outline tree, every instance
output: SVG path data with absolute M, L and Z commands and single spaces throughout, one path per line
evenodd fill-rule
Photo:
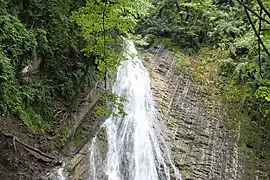
M 72 18 L 81 28 L 86 39 L 89 44 L 83 50 L 87 56 L 91 56 L 95 57 L 98 69 L 101 73 L 105 73 L 105 77 L 107 71 L 115 71 L 117 63 L 121 55 L 120 50 L 119 44 L 121 41 L 120 35 L 128 35 L 135 32 L 134 31 L 138 21 L 139 16 L 146 14 L 147 11 L 150 5 L 149 1 L 139 0 L 114 0 L 116 1 L 108 0 L 88 0 L 85 7 L 80 8 L 78 11 L 73 13 Z
M 77 23 L 82 28 L 83 35 L 87 42 L 86 46 L 83 50 L 86 56 L 93 57 L 97 65 L 99 72 L 99 76 L 104 77 L 105 85 L 105 89 L 107 89 L 106 82 L 107 72 L 111 71 L 116 72 L 118 61 L 123 59 L 121 51 L 122 40 L 121 36 L 128 36 L 135 32 L 138 20 L 140 16 L 146 14 L 151 2 L 147 0 L 114 0 L 116 1 L 108 0 L 87 0 L 86 6 L 73 13 L 71 19 Z M 104 95 L 105 101 L 106 101 L 115 108 L 107 108 L 104 106 L 97 107 L 97 114 L 102 115 L 111 115 L 117 116 L 118 114 L 113 113 L 112 109 L 118 109 L 119 114 L 125 114 L 123 110 L 124 106 L 123 105 L 124 99 L 115 94 L 107 91 Z

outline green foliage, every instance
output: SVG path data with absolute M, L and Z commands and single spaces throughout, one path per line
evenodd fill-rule
M 80 93 L 88 91 L 91 86 L 91 82 L 95 79 L 95 66 L 92 59 L 84 57 L 80 50 L 85 46 L 85 39 L 82 37 L 80 29 L 68 19 L 72 11 L 83 5 L 83 1 L 60 1 L 52 0 L 46 1 L 32 0 L 21 3 L 21 1 L 5 1 L 1 0 L 0 3 L 0 99 L 1 104 L 0 107 L 1 114 L 17 116 L 34 131 L 42 133 L 48 130 L 52 121 L 53 113 L 56 103 L 63 101 L 72 102 Z M 22 73 L 23 68 L 32 64 L 41 59 L 41 63 L 35 72 Z
M 22 68 L 22 64 L 26 62 L 29 57 L 30 59 L 31 54 L 35 49 L 37 45 L 37 42 L 35 38 L 35 34 L 31 31 L 28 31 L 24 25 L 14 16 L 13 16 L 9 14 L 5 15 L 0 15 L 0 27 L 1 31 L 0 40 L 1 43 L 0 46 L 3 51 L 7 57 L 11 59 L 12 63 L 15 67 L 17 71 Z
M 116 66 L 121 54 L 117 45 L 121 40 L 119 37 L 120 34 L 129 34 L 133 32 L 137 24 L 137 19 L 139 15 L 146 13 L 149 5 L 148 1 L 136 0 L 131 1 L 127 0 L 119 0 L 112 2 L 109 0 L 102 1 L 96 0 L 88 0 L 85 7 L 80 8 L 79 11 L 73 13 L 72 20 L 76 22 L 81 28 L 83 32 L 84 37 L 87 39 L 88 43 L 86 47 L 82 50 L 90 57 L 93 56 L 96 58 L 95 61 L 98 66 L 100 72 L 112 71 L 116 71 Z
M 177 58 L 176 63 L 177 68 L 179 68 L 179 70 L 183 70 L 185 68 L 189 65 L 189 57 L 180 50 L 176 48 L 174 48 L 173 51 L 175 53 L 173 53 L 176 58 Z
M 269 102 L 270 100 L 270 89 L 269 87 L 261 86 L 256 90 L 255 95 L 256 98 L 260 98 L 264 99 Z
M 157 38 L 155 35 L 151 34 L 146 34 L 144 38 L 142 39 L 146 42 L 145 46 L 149 46 L 153 44 Z
M 268 176 L 267 173 L 267 167 L 270 163 L 269 149 L 270 143 L 268 139 L 270 133 L 269 128 L 269 112 L 270 108 L 269 103 L 270 98 L 269 97 L 270 92 L 269 89 L 269 65 L 268 61 L 269 59 L 264 50 L 258 48 L 258 40 L 253 31 L 249 30 L 239 38 L 234 38 L 230 46 L 230 55 L 234 63 L 236 64 L 235 71 L 228 73 L 227 77 L 223 79 L 224 86 L 223 93 L 227 96 L 222 96 L 229 107 L 229 113 L 231 117 L 231 128 L 240 134 L 240 140 L 239 145 L 244 156 L 244 168 L 249 169 L 253 172 L 259 169 L 262 173 L 261 178 Z M 268 50 L 267 33 L 265 35 L 263 32 L 261 36 Z M 245 177 L 247 179 L 253 179 L 255 176 L 251 173 L 247 173 Z M 256 26 L 258 26 L 258 21 L 254 21 Z M 254 10 L 258 12 L 255 8 L 257 4 L 254 4 Z M 224 68 L 222 72 L 226 71 Z M 250 17 L 255 19 L 255 17 Z
M 19 107 L 18 110 L 19 114 L 19 118 L 32 130 L 37 133 L 44 133 L 50 129 L 51 123 L 50 121 L 46 120 L 41 116 L 43 115 L 38 114 L 35 109 L 30 107 L 26 109 L 22 108 Z
M 14 114 L 14 110 L 17 111 L 13 108 L 17 107 L 18 99 L 16 95 L 18 93 L 17 84 L 15 80 L 15 72 L 13 67 L 11 64 L 11 60 L 9 59 L 0 51 L 0 97 L 0 108 L 3 114 L 5 114 L 9 112 L 11 110 Z
M 177 65 L 179 68 L 183 68 L 188 65 L 188 61 L 189 63 L 187 56 L 181 53 L 178 53 L 174 55 L 178 58 Z
M 47 87 L 40 84 L 34 84 L 37 82 L 32 81 L 28 81 L 25 85 L 19 86 L 18 82 L 15 77 L 15 73 L 14 69 L 11 64 L 10 59 L 6 58 L 3 54 L 0 54 L 1 72 L 0 78 L 1 88 L 1 93 L 0 91 L 1 96 L 0 100 L 1 104 L 0 109 L 3 114 L 16 114 L 23 120 L 25 124 L 31 127 L 34 131 L 39 132 L 44 132 L 44 130 L 48 129 L 48 122 L 44 121 L 44 119 L 51 120 L 52 116 L 51 103 L 51 95 Z M 46 125 L 46 128 L 42 127 Z
M 256 47 L 256 37 L 255 37 L 253 32 L 249 31 L 243 36 L 237 39 L 234 43 L 231 43 L 230 47 L 230 51 L 231 55 L 234 59 L 238 59 L 238 57 L 245 56 L 256 53 L 256 51 L 257 49 L 253 47 Z
M 212 43 L 218 43 L 220 47 L 227 48 L 226 46 L 236 38 L 242 36 L 246 32 L 247 28 L 247 26 L 244 21 L 243 14 L 241 10 L 239 10 L 239 6 L 233 7 L 228 6 L 226 7 L 218 7 L 214 6 L 212 9 L 208 9 L 205 13 L 206 18 L 207 17 L 209 25 L 206 40 Z
M 113 1 L 107 0 L 103 1 L 97 0 L 88 0 L 85 7 L 81 7 L 78 11 L 73 12 L 71 19 L 76 22 L 77 25 L 80 26 L 84 37 L 87 41 L 86 47 L 82 50 L 87 57 L 93 57 L 98 68 L 100 77 L 106 77 L 107 72 L 116 72 L 119 60 L 123 60 L 122 46 L 122 40 L 121 35 L 129 36 L 133 36 L 134 31 L 138 21 L 138 17 L 147 13 L 150 4 L 148 1 L 138 0 L 119 0 Z M 107 102 L 109 107 L 103 106 L 98 106 L 95 112 L 99 115 L 107 115 L 111 114 L 116 117 L 120 114 L 125 114 L 123 108 L 124 108 L 123 104 L 124 100 L 116 95 L 111 93 L 106 92 L 103 96 L 105 102 Z M 117 109 L 117 111 L 113 110 Z
M 157 3 L 157 9 L 148 16 L 141 18 L 141 24 L 138 28 L 138 31 L 146 34 L 150 33 L 171 38 L 183 48 L 192 48 L 195 53 L 203 43 L 214 44 L 220 46 L 227 47 L 229 42 L 230 42 L 236 37 L 243 35 L 246 30 L 246 25 L 243 17 L 243 13 L 238 6 L 233 7 L 229 6 L 219 6 L 213 5 L 212 1 L 202 1 L 196 0 L 187 2 L 180 0 L 176 0 L 172 1 L 168 0 L 164 0 Z
M 96 114 L 100 116 L 107 116 L 111 115 L 114 117 L 125 116 L 126 114 L 124 110 L 124 104 L 127 100 L 126 99 L 115 94 L 110 92 L 106 92 L 104 95 L 102 100 L 108 105 L 104 106 L 97 106 L 95 109 Z
M 106 71 L 115 71 L 117 63 L 121 55 L 121 48 L 122 40 L 119 35 L 129 35 L 133 33 L 138 21 L 138 17 L 147 12 L 150 2 L 141 0 L 129 1 L 119 0 L 114 2 L 110 1 L 88 1 L 62 0 L 58 1 L 54 0 L 42 1 L 38 0 L 20 1 L 6 1 L 0 0 L 0 83 L 1 87 L 0 96 L 1 105 L 0 110 L 2 114 L 19 116 L 30 128 L 37 132 L 46 132 L 52 122 L 53 113 L 58 103 L 64 102 L 68 106 L 82 93 L 87 92 L 96 78 L 97 70 L 102 74 Z M 36 66 L 37 70 L 24 73 L 21 72 L 26 66 L 30 67 L 38 61 L 42 62 Z M 114 98 L 105 96 L 109 99 L 122 111 L 123 105 L 119 103 L 121 98 Z

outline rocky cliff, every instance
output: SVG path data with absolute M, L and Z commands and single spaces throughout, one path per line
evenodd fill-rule
M 236 180 L 241 179 L 240 166 L 237 146 L 233 143 L 232 138 L 226 128 L 224 113 L 220 107 L 207 101 L 211 95 L 206 92 L 201 92 L 200 86 L 193 82 L 190 76 L 187 72 L 180 72 L 176 66 L 177 58 L 173 56 L 172 52 L 166 49 L 162 45 L 153 46 L 147 50 L 142 50 L 142 59 L 145 66 L 148 70 L 151 77 L 152 88 L 156 103 L 160 113 L 160 117 L 164 120 L 167 126 L 167 133 L 171 145 L 173 158 L 174 162 L 183 174 L 186 180 Z M 90 157 L 89 150 L 91 146 L 91 142 L 87 142 L 81 150 L 76 152 L 74 157 L 67 163 L 65 171 L 66 171 L 70 180 L 78 180 L 85 179 L 88 175 L 88 168 L 91 162 L 89 158 Z M 97 149 L 102 157 L 106 152 L 106 136 L 103 131 L 99 129 L 100 124 L 104 121 L 96 117 L 92 111 L 85 115 L 84 119 L 88 130 L 94 127 L 89 134 L 88 140 L 94 137 L 92 136 L 99 131 L 99 144 Z
M 208 101 L 212 95 L 206 92 L 202 92 L 200 86 L 193 82 L 189 73 L 181 71 L 177 67 L 177 58 L 173 56 L 173 53 L 166 49 L 161 45 L 157 45 L 151 47 L 143 53 L 143 61 L 150 74 L 154 96 L 161 116 L 167 125 L 169 139 L 171 143 L 174 162 L 183 173 L 186 179 L 193 180 L 232 180 L 241 179 L 238 151 L 237 145 L 232 142 L 232 137 L 227 129 L 226 131 L 225 114 L 219 106 Z

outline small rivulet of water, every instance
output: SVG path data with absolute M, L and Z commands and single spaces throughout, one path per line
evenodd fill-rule
M 102 127 L 105 128 L 108 148 L 106 156 L 102 159 L 97 147 L 98 145 L 98 135 L 92 141 L 91 147 L 89 147 L 90 157 L 89 180 L 156 180 L 169 180 L 171 179 L 182 180 L 182 175 L 175 167 L 170 157 L 171 155 L 169 146 L 166 142 L 166 138 L 164 124 L 157 118 L 158 114 L 154 105 L 153 96 L 151 91 L 149 74 L 138 57 L 137 51 L 133 42 L 126 40 L 126 48 L 125 56 L 127 60 L 123 61 L 118 69 L 116 81 L 112 92 L 128 100 L 124 104 L 124 109 L 127 115 L 120 117 L 109 117 L 104 123 Z

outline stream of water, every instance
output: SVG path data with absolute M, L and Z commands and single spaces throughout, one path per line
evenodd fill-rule
M 106 130 L 108 145 L 108 151 L 105 159 L 101 160 L 97 158 L 98 154 L 96 146 L 97 139 L 95 137 L 90 148 L 90 162 L 91 166 L 89 179 L 98 180 L 102 179 L 115 180 L 167 180 L 174 179 L 181 180 L 182 178 L 180 173 L 175 167 L 171 159 L 170 149 L 166 141 L 165 128 L 163 124 L 158 118 L 153 99 L 152 90 L 151 92 L 149 74 L 138 57 L 138 53 L 133 42 L 131 41 L 126 41 L 127 50 L 126 51 L 125 56 L 128 60 L 122 62 L 118 69 L 117 78 L 112 91 L 119 96 L 123 97 L 128 101 L 124 103 L 124 109 L 127 115 L 123 117 L 109 117 L 103 125 Z M 103 168 L 95 168 L 97 167 L 101 167 L 99 163 L 103 163 Z
M 89 151 L 90 156 L 89 161 L 90 166 L 88 172 L 88 180 L 176 180 L 183 180 L 181 173 L 177 169 L 174 165 L 171 159 L 171 151 L 165 134 L 166 130 L 165 126 L 160 118 L 158 118 L 158 113 L 156 109 L 150 85 L 150 78 L 147 71 L 138 57 L 138 53 L 132 41 L 126 41 L 126 47 L 125 56 L 127 60 L 123 61 L 118 69 L 116 81 L 113 87 L 113 92 L 127 100 L 124 104 L 124 110 L 127 115 L 123 117 L 109 117 L 104 123 L 101 128 L 105 131 L 107 142 L 106 154 L 100 152 L 100 147 L 99 132 L 93 139 Z M 64 180 L 63 172 L 63 168 L 58 170 L 58 179 Z

